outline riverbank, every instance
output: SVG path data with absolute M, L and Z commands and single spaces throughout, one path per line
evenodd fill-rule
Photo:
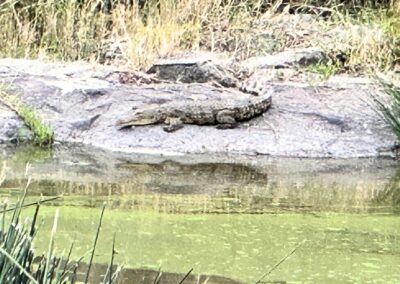
M 350 4 L 331 1 L 329 6 L 321 6 L 318 1 L 297 1 L 259 2 L 231 1 L 226 2 L 205 1 L 197 4 L 186 1 L 132 4 L 108 2 L 111 6 L 102 6 L 89 0 L 83 7 L 67 1 L 64 6 L 49 2 L 31 5 L 27 14 L 17 6 L 14 13 L 5 12 L 0 18 L 7 28 L 0 49 L 0 55 L 11 57 L 42 58 L 38 60 L 20 59 L 0 59 L 1 102 L 0 107 L 0 144 L 32 143 L 43 144 L 59 143 L 82 144 L 126 153 L 187 154 L 234 154 L 321 158 L 396 157 L 398 142 L 390 126 L 371 97 L 379 97 L 384 90 L 369 76 L 377 71 L 397 75 L 400 27 L 397 2 L 354 1 Z M 168 120 L 121 130 L 121 121 L 131 120 L 130 125 L 155 119 L 151 116 L 139 122 L 133 113 L 143 109 L 169 112 Z M 262 94 L 267 88 L 272 98 L 271 106 L 265 102 L 263 108 L 255 107 L 254 96 Z M 0 5 L 8 12 L 12 1 L 3 1 Z M 60 59 L 73 62 L 61 64 Z M 77 18 L 67 16 L 80 14 Z
M 291 56 L 260 57 L 243 62 L 240 66 L 256 65 L 255 70 L 244 82 L 247 86 L 260 82 L 272 90 L 272 107 L 259 117 L 240 123 L 235 129 L 219 129 L 215 126 L 187 125 L 172 133 L 166 132 L 161 124 L 120 129 L 116 122 L 130 116 L 134 110 L 162 105 L 172 105 L 195 101 L 201 106 L 201 102 L 213 100 L 222 102 L 246 100 L 253 95 L 240 92 L 239 88 L 216 85 L 215 77 L 205 72 L 201 82 L 193 81 L 182 83 L 172 80 L 158 80 L 146 82 L 149 74 L 129 72 L 138 82 L 125 81 L 126 70 L 84 63 L 64 64 L 25 60 L 7 59 L 0 60 L 0 82 L 8 92 L 22 104 L 33 110 L 44 125 L 49 125 L 54 132 L 54 142 L 59 143 L 76 143 L 129 153 L 148 153 L 237 154 L 300 157 L 333 157 L 337 158 L 372 157 L 386 157 L 395 155 L 396 138 L 390 126 L 374 107 L 369 92 L 380 92 L 370 79 L 336 74 L 325 81 L 304 70 L 288 78 L 283 80 L 276 74 L 293 71 L 296 64 L 307 59 L 306 64 L 311 65 L 321 54 L 312 50 L 304 50 Z M 3 105 L 0 112 L 3 123 L 0 129 L 1 143 L 19 143 L 33 138 L 18 114 Z M 203 69 L 204 63 L 228 70 L 227 62 L 195 57 L 192 73 Z M 173 63 L 177 66 L 188 64 L 184 59 Z M 275 69 L 283 64 L 289 67 L 282 69 Z

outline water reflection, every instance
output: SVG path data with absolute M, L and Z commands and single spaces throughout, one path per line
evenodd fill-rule
M 374 199 L 375 203 L 380 205 L 385 204 L 394 208 L 394 211 L 395 209 L 397 213 L 400 213 L 400 170 L 398 170 L 396 174 L 390 181 L 386 186 L 385 189 L 378 193 L 378 194 Z
M 261 191 L 267 187 L 268 181 L 268 177 L 267 173 L 261 172 L 254 167 L 239 164 L 219 163 L 182 164 L 177 162 L 170 161 L 166 161 L 158 164 L 125 163 L 116 165 L 118 169 L 128 169 L 134 175 L 145 177 L 144 183 L 149 190 L 160 193 L 179 194 L 213 194 L 217 192 L 227 195 L 233 194 L 229 190 L 241 188 L 245 190 L 250 189 L 258 189 Z
M 321 160 L 271 159 L 259 157 L 244 159 L 239 162 L 230 157 L 212 162 L 194 157 L 182 158 L 114 156 L 100 152 L 79 149 L 67 150 L 63 149 L 50 152 L 17 151 L 2 159 L 8 161 L 7 178 L 0 190 L 0 194 L 4 196 L 17 195 L 26 182 L 25 167 L 28 160 L 27 156 L 31 157 L 29 175 L 32 179 L 29 196 L 43 195 L 47 196 L 64 195 L 64 204 L 87 206 L 99 206 L 106 200 L 112 208 L 138 209 L 152 209 L 160 212 L 181 213 L 262 213 L 327 211 L 342 212 L 398 212 L 400 172 L 395 161 L 385 160 Z

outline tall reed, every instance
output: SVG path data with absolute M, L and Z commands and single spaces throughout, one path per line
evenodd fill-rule
M 273 23 L 266 21 L 276 13 L 293 12 L 303 12 L 321 14 L 328 11 L 331 16 L 340 16 L 330 20 L 339 22 L 362 21 L 361 17 L 384 28 L 390 38 L 396 38 L 400 33 L 398 27 L 398 15 L 390 16 L 398 12 L 399 0 L 370 1 L 366 0 L 334 0 L 330 1 L 312 0 L 182 0 L 141 0 L 137 1 L 119 0 L 65 0 L 61 1 L 47 0 L 2 0 L 0 4 L 0 56 L 14 57 L 47 58 L 62 60 L 91 60 L 103 62 L 107 59 L 107 49 L 123 49 L 120 55 L 124 61 L 135 67 L 146 68 L 154 59 L 173 55 L 178 52 L 204 49 L 210 51 L 222 51 L 240 59 L 263 52 L 273 52 L 286 47 L 278 42 L 285 42 L 282 31 L 273 32 L 275 28 Z M 392 50 L 397 44 L 390 39 L 383 47 L 375 42 L 376 38 L 372 36 L 355 38 L 352 33 L 342 46 L 350 45 L 350 52 L 357 58 L 356 63 L 371 58 L 372 63 L 377 66 L 383 61 L 393 62 Z M 266 48 L 259 44 L 271 30 L 277 47 Z M 311 41 L 309 44 L 316 45 L 321 43 Z M 293 36 L 294 30 L 288 36 Z M 390 55 L 386 61 L 385 55 Z
M 35 204 L 24 204 L 26 193 L 29 183 L 28 184 L 21 199 L 12 208 L 8 208 L 8 202 L 4 202 L 0 208 L 0 221 L 1 225 L 0 230 L 0 283 L 20 284 L 29 283 L 74 283 L 78 278 L 78 272 L 77 268 L 80 261 L 76 262 L 72 262 L 70 258 L 72 250 L 72 246 L 67 258 L 63 258 L 56 256 L 54 249 L 59 210 L 57 209 L 51 234 L 49 244 L 49 248 L 46 255 L 37 255 L 33 248 L 33 243 L 37 232 L 37 228 L 36 224 L 38 219 L 40 208 L 42 203 L 54 200 L 54 198 L 39 201 Z M 119 268 L 112 273 L 112 266 L 115 252 L 113 243 L 109 272 L 104 278 L 103 283 L 117 283 Z M 35 210 L 32 218 L 22 222 L 22 209 L 28 206 L 35 206 Z M 94 244 L 92 251 L 92 256 L 90 262 L 91 266 L 94 253 L 96 248 Z M 88 270 L 85 277 L 87 282 L 89 278 L 90 269 Z M 96 240 L 100 232 L 100 225 L 99 226 L 96 235 Z M 103 216 L 104 210 L 104 206 L 100 220 L 100 224 Z M 6 214 L 12 214 L 11 218 Z

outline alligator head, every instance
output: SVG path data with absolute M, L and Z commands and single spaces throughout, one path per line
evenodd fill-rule
M 163 112 L 159 111 L 155 108 L 148 108 L 144 109 L 139 109 L 135 111 L 132 115 L 125 119 L 117 121 L 116 125 L 122 128 L 130 126 L 138 126 L 156 124 L 161 123 L 165 121 L 165 116 Z

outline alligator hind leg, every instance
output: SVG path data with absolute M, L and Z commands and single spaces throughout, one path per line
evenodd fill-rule
M 221 110 L 223 111 L 219 111 L 216 117 L 217 124 L 216 128 L 219 129 L 231 129 L 237 127 L 238 124 L 234 117 L 234 112 L 230 110 Z
M 165 122 L 166 124 L 167 125 L 163 126 L 163 130 L 167 132 L 173 132 L 178 130 L 182 128 L 183 126 L 183 124 L 180 118 L 176 118 L 170 117 L 171 118 L 167 118 Z

